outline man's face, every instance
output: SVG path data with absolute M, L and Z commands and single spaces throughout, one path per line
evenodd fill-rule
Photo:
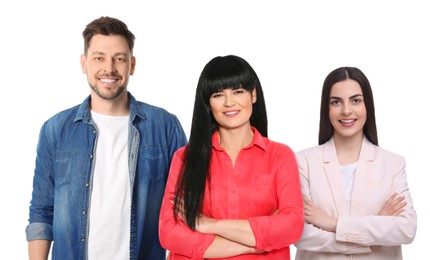
M 107 36 L 98 34 L 92 37 L 87 53 L 81 56 L 81 64 L 82 70 L 87 76 L 88 82 L 93 92 L 102 99 L 112 100 L 123 94 L 126 94 L 127 85 L 129 80 L 129 76 L 133 75 L 135 67 L 135 57 L 133 56 L 125 38 L 119 35 L 111 35 Z

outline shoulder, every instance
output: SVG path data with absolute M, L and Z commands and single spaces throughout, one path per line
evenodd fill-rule
M 173 117 L 177 117 L 174 114 L 161 107 L 149 104 L 142 101 L 136 101 L 136 108 L 137 112 L 143 112 L 145 115 L 150 116 L 158 116 Z
M 132 107 L 131 108 L 131 113 L 133 113 L 144 119 L 144 120 L 157 121 L 157 123 L 178 123 L 178 119 L 176 115 L 172 113 L 161 107 L 153 105 L 140 101 L 136 101 Z
M 315 146 L 307 148 L 306 148 L 295 153 L 298 158 L 306 158 L 321 157 L 323 153 L 323 146 L 325 145 L 317 145 L 319 146 Z
M 55 114 L 45 121 L 44 126 L 49 128 L 58 129 L 62 127 L 66 127 L 74 123 L 77 113 L 79 109 L 80 105 L 76 105 L 76 106 L 66 109 Z
M 287 144 L 271 140 L 265 137 L 264 138 L 266 145 L 266 151 L 270 154 L 283 157 L 294 157 L 295 159 L 295 154 L 291 147 L 288 145 Z
M 365 138 L 364 137 L 361 154 L 360 158 L 368 161 L 395 160 L 404 160 L 402 155 L 384 149 L 380 146 L 374 144 L 369 141 Z
M 399 161 L 403 161 L 405 160 L 403 155 L 387 150 L 379 146 L 373 145 L 374 146 L 375 154 L 375 160 L 381 160 L 390 162 Z

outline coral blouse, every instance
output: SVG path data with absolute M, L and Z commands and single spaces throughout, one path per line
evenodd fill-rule
M 240 151 L 234 167 L 228 154 L 220 147 L 217 132 L 212 135 L 212 159 L 210 169 L 210 176 L 211 182 L 207 181 L 203 202 L 202 213 L 209 217 L 217 219 L 248 219 L 256 240 L 256 248 L 268 252 L 261 254 L 248 254 L 235 257 L 233 259 L 290 259 L 289 245 L 298 241 L 302 233 L 304 225 L 303 205 L 297 164 L 294 152 L 286 145 L 274 142 L 262 136 L 254 127 L 254 136 L 251 144 Z M 163 247 L 170 251 L 169 259 L 203 259 L 203 254 L 213 241 L 216 236 L 212 234 L 205 234 L 192 230 L 180 220 L 176 223 L 173 213 L 173 207 L 169 200 L 175 189 L 181 165 L 181 159 L 184 151 L 184 147 L 176 152 L 173 158 L 160 213 L 159 232 L 160 240 Z

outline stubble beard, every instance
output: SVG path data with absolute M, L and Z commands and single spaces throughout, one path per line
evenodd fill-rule
M 96 94 L 98 96 L 103 99 L 108 100 L 113 100 L 117 98 L 126 90 L 126 86 L 122 86 L 118 87 L 115 91 L 109 90 L 104 93 L 100 91 L 97 85 L 93 85 L 89 84 L 91 88 Z

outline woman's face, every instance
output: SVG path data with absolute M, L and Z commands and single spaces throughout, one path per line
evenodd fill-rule
M 329 115 L 330 121 L 333 127 L 335 137 L 350 138 L 357 137 L 362 139 L 363 133 L 363 128 L 367 118 L 367 113 L 364 101 L 363 93 L 361 87 L 357 81 L 349 79 L 335 83 L 332 87 L 329 100 Z
M 210 107 L 214 117 L 220 128 L 230 129 L 234 129 L 246 126 L 249 127 L 250 125 L 250 118 L 252 114 L 252 105 L 257 101 L 256 92 L 255 88 L 251 93 L 242 88 L 240 88 L 235 90 L 231 89 L 225 89 L 218 92 L 212 94 L 209 99 Z

